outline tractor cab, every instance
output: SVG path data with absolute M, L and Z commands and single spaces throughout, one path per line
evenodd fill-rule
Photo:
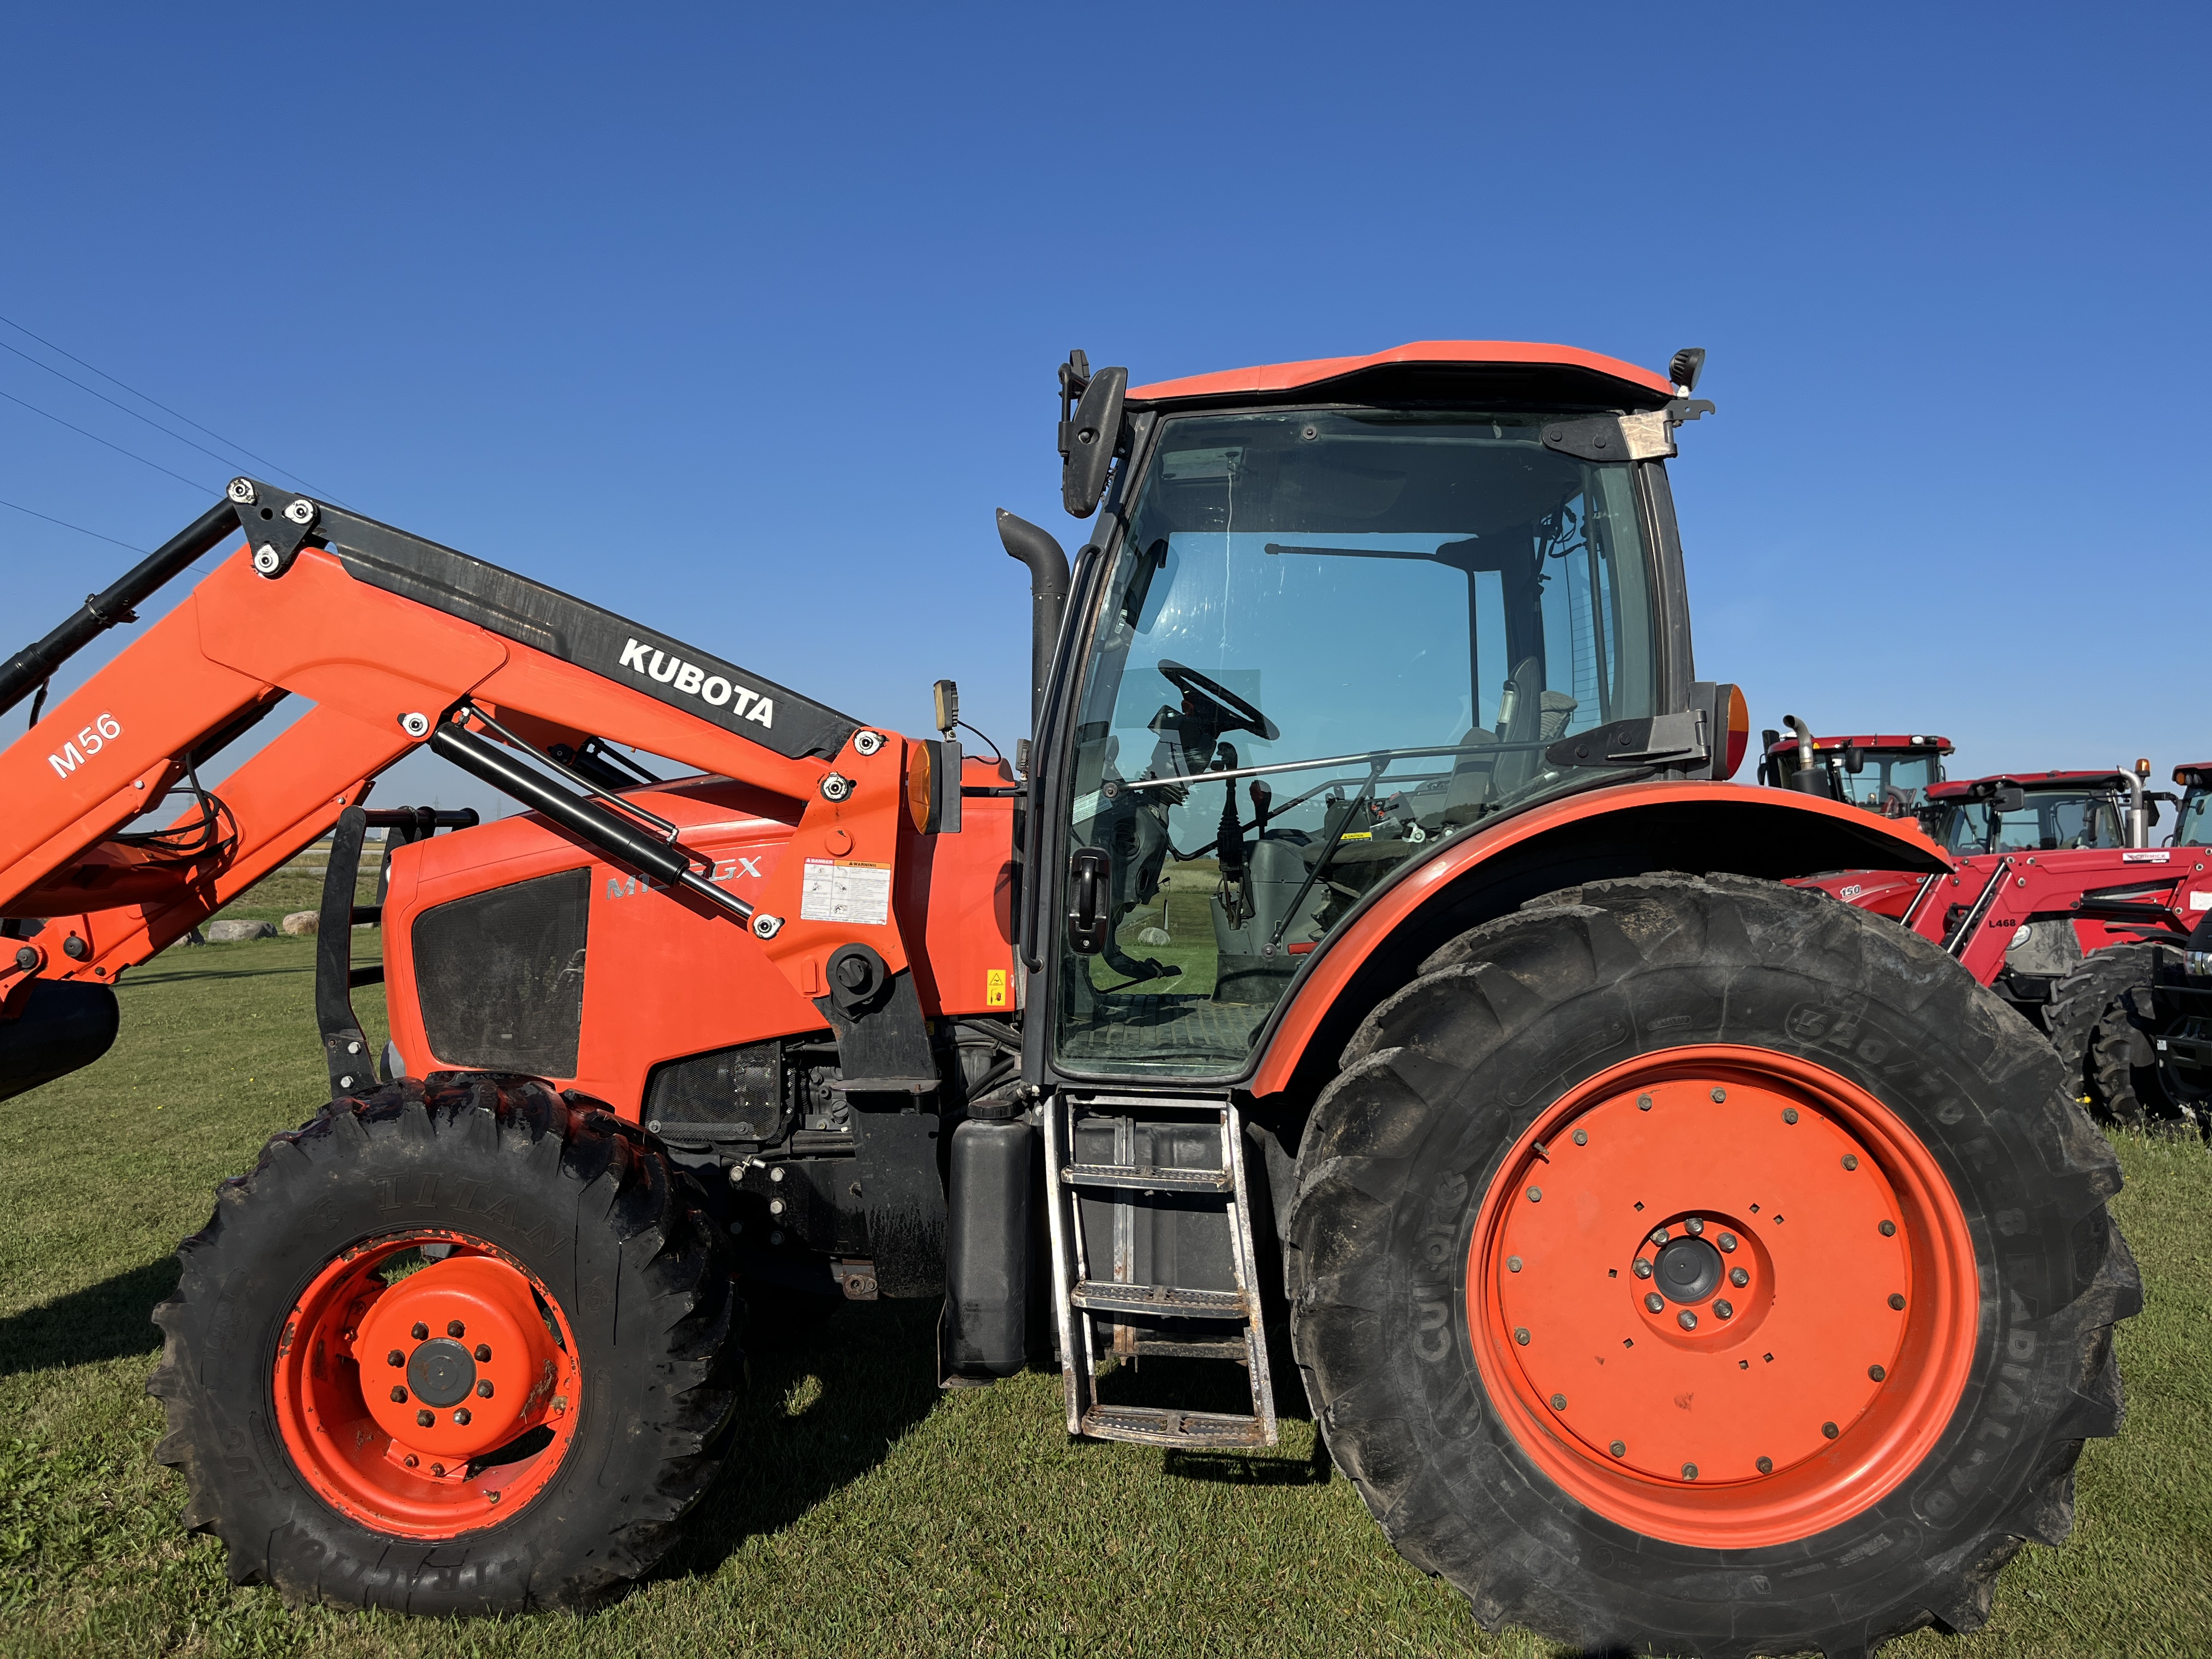
M 2127 820 L 2130 779 L 2120 772 L 2053 771 L 2041 774 L 2003 775 L 1932 786 L 1921 814 L 1923 830 L 1954 855 L 2123 848 L 2130 845 Z
M 1542 799 L 1691 764 L 1710 776 L 1742 704 L 1696 713 L 1688 644 L 1680 554 L 1662 466 L 1684 407 L 1677 386 L 1633 366 L 1559 348 L 1511 347 L 1535 362 L 1479 361 L 1496 346 L 1405 348 L 1438 361 L 1336 360 L 1169 383 L 1129 392 L 1122 466 L 1075 580 L 1072 680 L 1059 688 L 1069 926 L 1058 969 L 1057 1062 L 1068 1074 L 1237 1075 L 1294 975 L 1389 874 L 1441 839 Z
M 2212 846 L 2212 762 L 2175 767 L 2172 778 L 2183 790 L 2178 805 L 2178 824 L 2172 840 L 2178 846 Z
M 1759 782 L 1820 795 L 1893 817 L 1913 817 L 1925 803 L 1929 789 L 1945 780 L 1943 759 L 1955 750 L 1948 738 L 1933 735 L 1863 735 L 1813 738 L 1807 732 L 1790 735 L 1771 729 L 1764 732 Z

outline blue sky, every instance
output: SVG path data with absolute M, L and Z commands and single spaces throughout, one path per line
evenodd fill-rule
M 1679 345 L 1705 345 L 1717 416 L 1688 428 L 1675 465 L 1702 673 L 1744 684 L 1759 726 L 1796 712 L 1822 730 L 1942 730 L 1960 744 L 1953 771 L 2212 759 L 2191 646 L 2209 572 L 2198 398 L 2206 343 L 2205 9 L 1183 6 L 1097 8 L 465 9 L 44 8 L 10 17 L 0 125 L 0 313 L 349 504 L 644 620 L 875 723 L 924 730 L 932 679 L 957 678 L 970 719 L 1007 744 L 1025 726 L 1026 585 L 992 531 L 1000 505 L 1080 543 L 1057 502 L 1052 369 L 1072 345 L 1146 380 L 1446 337 L 1557 339 L 1661 367 Z M 148 549 L 192 518 L 232 469 L 3 352 L 0 389 L 196 482 L 191 486 L 0 399 L 0 498 Z M 123 550 L 0 507 L 0 650 L 27 641 L 131 560 Z M 384 796 L 475 802 L 476 787 L 423 757 Z M 0 340 L 131 404 L 131 398 L 3 326 Z

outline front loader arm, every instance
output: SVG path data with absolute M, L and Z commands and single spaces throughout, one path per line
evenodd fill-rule
M 226 504 L 246 543 L 156 624 L 0 753 L 0 915 L 65 922 L 0 951 L 0 1018 L 19 1010 L 37 980 L 105 982 L 162 949 L 325 834 L 392 763 L 424 743 L 540 811 L 599 854 L 690 885 L 688 901 L 744 918 L 798 987 L 818 997 L 835 928 L 801 921 L 802 859 L 788 859 L 767 885 L 762 918 L 687 867 L 684 849 L 653 836 L 603 789 L 568 790 L 549 759 L 599 738 L 669 756 L 784 798 L 790 819 L 839 859 L 893 867 L 899 862 L 903 742 L 658 632 L 465 555 L 344 511 L 241 478 Z M 0 671 L 0 709 L 16 702 L 101 628 L 129 616 L 110 596 L 127 588 L 131 605 L 223 538 L 220 510 L 213 510 L 121 584 Z M 219 748 L 289 698 L 312 706 L 210 793 L 196 778 Z M 206 833 L 151 846 L 118 835 L 181 782 L 196 792 L 172 830 L 208 822 Z M 893 971 L 907 964 L 895 913 L 867 932 Z

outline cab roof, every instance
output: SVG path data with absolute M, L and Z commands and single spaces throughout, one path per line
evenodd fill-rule
M 1680 394 L 1666 376 L 1618 359 L 1565 345 L 1497 341 L 1421 341 L 1369 355 L 1304 361 L 1219 372 L 1152 383 L 1128 390 L 1127 402 L 1137 407 L 1200 407 L 1273 402 L 1469 401 L 1507 406 L 1655 410 Z
M 1954 746 L 1948 738 L 1933 734 L 1892 735 L 1854 735 L 1817 738 L 1814 742 L 1816 751 L 1839 750 L 1847 746 L 1862 750 L 1896 750 L 1935 749 L 1945 756 L 1954 752 Z M 1795 737 L 1785 737 L 1771 744 L 1766 752 L 1771 755 L 1793 751 L 1798 747 Z
M 1974 779 L 1946 781 L 1930 786 L 1925 793 L 1931 801 L 1954 800 L 1972 795 L 1978 787 L 1985 793 L 1990 789 L 2014 785 L 2029 793 L 2069 791 L 2072 792 L 2126 791 L 2129 775 L 2116 771 L 2052 771 L 2042 773 L 1998 774 Z

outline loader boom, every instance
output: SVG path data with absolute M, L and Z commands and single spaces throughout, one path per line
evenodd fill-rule
M 792 822 L 836 817 L 854 856 L 895 866 L 900 855 L 904 742 L 675 639 L 448 548 L 257 481 L 238 479 L 223 501 L 61 628 L 0 668 L 0 707 L 20 702 L 66 658 L 202 554 L 242 530 L 243 544 L 172 611 L 0 753 L 0 794 L 11 806 L 0 834 L 0 917 L 46 919 L 49 926 L 0 958 L 0 1019 L 19 1016 L 39 982 L 105 986 L 173 942 L 319 838 L 401 757 L 424 744 L 544 815 L 572 839 L 670 889 L 676 902 L 745 923 L 803 993 L 819 996 L 832 930 L 800 919 L 799 861 L 763 889 L 761 912 L 728 892 L 668 825 L 626 805 L 596 751 L 615 743 L 669 757 L 782 798 Z M 212 791 L 200 770 L 289 698 L 309 706 Z M 891 973 L 907 965 L 895 915 L 875 945 Z M 131 827 L 180 793 L 187 804 L 160 830 Z

